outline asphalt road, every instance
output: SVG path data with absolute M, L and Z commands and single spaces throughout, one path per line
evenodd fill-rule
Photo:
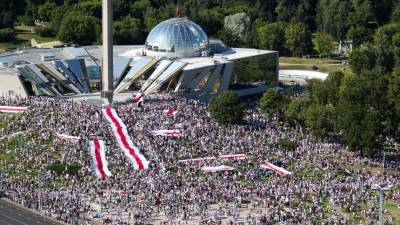
M 57 223 L 55 223 L 48 220 L 47 219 L 22 208 L 16 206 L 7 202 L 2 199 L 0 199 L 0 225 L 60 225 Z

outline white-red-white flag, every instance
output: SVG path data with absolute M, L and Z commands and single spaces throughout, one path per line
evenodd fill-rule
M 107 107 L 101 110 L 105 117 L 110 124 L 115 137 L 117 142 L 121 149 L 124 153 L 127 158 L 132 162 L 135 169 L 143 170 L 148 168 L 149 163 L 145 157 L 141 154 L 138 148 L 134 145 L 129 136 L 127 130 L 126 126 L 113 108 Z
M 261 163 L 260 167 L 262 168 L 269 169 L 282 176 L 287 176 L 292 174 L 292 172 L 290 172 L 287 170 L 281 167 L 279 167 L 273 164 L 268 162 L 263 162 L 265 163 Z
M 104 179 L 112 175 L 108 168 L 108 163 L 105 156 L 105 146 L 104 141 L 94 138 L 90 143 L 90 154 L 92 158 L 93 163 L 93 167 L 96 175 L 100 178 Z
M 224 160 L 241 160 L 246 159 L 247 155 L 246 157 L 246 154 L 229 154 L 225 155 L 221 155 L 217 158 L 219 159 Z
M 159 136 L 174 137 L 179 137 L 183 135 L 183 133 L 179 130 L 155 130 L 150 132 L 155 136 Z
M 10 106 L 0 106 L 0 112 L 9 113 L 22 113 L 27 111 L 28 107 L 24 107 Z
M 66 141 L 74 142 L 78 142 L 81 138 L 77 136 L 73 136 L 64 134 L 56 133 L 56 137 L 61 140 Z
M 135 99 L 134 97 L 136 103 L 138 107 L 141 107 L 143 103 L 144 99 L 143 100 L 144 95 L 143 92 L 138 92 L 135 97 Z

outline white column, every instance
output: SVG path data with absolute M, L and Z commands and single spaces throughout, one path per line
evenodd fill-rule
M 112 23 L 112 0 L 102 0 L 102 44 L 103 48 L 102 67 L 102 88 L 101 95 L 106 105 L 110 105 L 112 103 L 113 95 L 113 46 Z

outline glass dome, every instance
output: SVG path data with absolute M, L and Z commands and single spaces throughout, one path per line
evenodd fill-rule
M 162 52 L 175 53 L 187 55 L 199 55 L 201 51 L 207 49 L 208 45 L 208 38 L 206 34 L 200 26 L 186 18 L 172 18 L 167 20 L 160 23 L 153 28 L 147 37 L 145 45 L 145 49 L 156 52 Z

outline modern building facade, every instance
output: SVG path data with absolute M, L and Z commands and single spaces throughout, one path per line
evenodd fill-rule
M 143 46 L 114 46 L 113 71 L 113 81 L 114 93 L 130 91 L 142 91 L 146 93 L 154 93 L 167 91 L 180 92 L 190 97 L 208 101 L 211 97 L 229 89 L 236 83 L 234 90 L 240 95 L 254 94 L 265 91 L 267 87 L 263 84 L 266 79 L 278 79 L 278 52 L 263 50 L 226 47 L 220 40 L 209 39 L 201 27 L 195 23 L 184 17 L 177 17 L 162 22 L 155 26 L 148 36 Z M 21 83 L 16 86 L 22 86 L 26 95 L 42 95 L 59 96 L 80 95 L 99 91 L 101 87 L 101 46 L 87 46 L 85 47 L 72 47 L 49 49 L 32 49 L 0 55 L 0 65 L 3 65 L 3 75 L 9 71 L 9 76 L 17 76 Z M 261 82 L 250 85 L 243 85 L 244 89 L 238 89 L 240 82 L 247 82 L 248 73 L 257 73 Z M 7 94 L 10 90 L 0 86 L 0 93 Z M 257 71 L 251 69 L 257 64 Z M 250 66 L 250 71 L 243 70 Z M 1 80 L 8 80 L 5 76 Z

